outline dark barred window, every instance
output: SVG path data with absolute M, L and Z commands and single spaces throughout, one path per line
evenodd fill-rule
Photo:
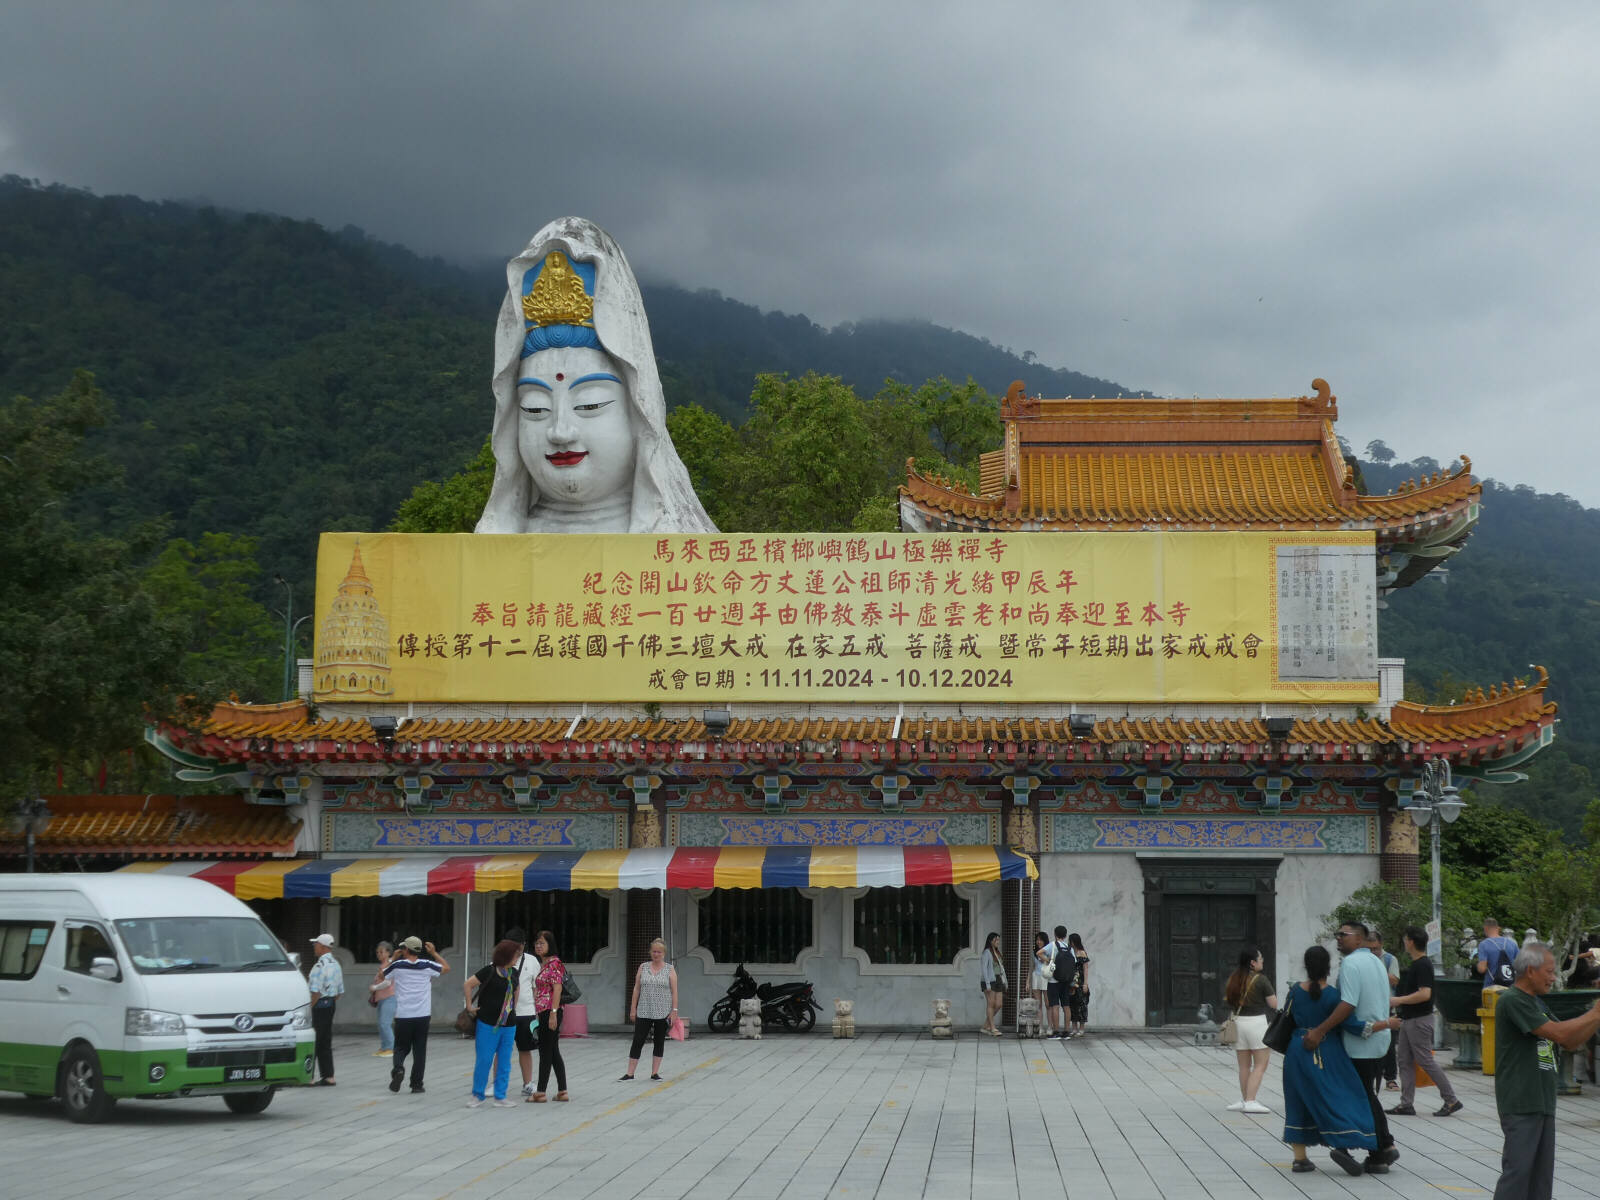
M 948 885 L 873 888 L 868 894 L 854 900 L 854 943 L 873 963 L 901 965 L 947 965 L 953 963 L 958 952 L 971 947 L 970 905 Z
M 567 892 L 533 891 L 505 895 L 496 902 L 494 936 L 498 938 L 511 928 L 521 928 L 527 933 L 529 951 L 539 930 L 548 930 L 555 939 L 560 958 L 568 964 L 588 963 L 610 943 L 610 899 L 596 892 L 579 890 Z
M 395 946 L 404 938 L 413 935 L 433 944 L 441 952 L 454 941 L 454 901 L 451 896 L 414 894 L 376 897 L 351 897 L 340 900 L 338 940 L 360 962 L 376 962 L 376 943 L 384 940 Z
M 698 936 L 700 945 L 711 951 L 715 961 L 725 963 L 794 963 L 802 950 L 812 945 L 813 903 L 796 888 L 766 889 L 716 889 L 698 902 Z

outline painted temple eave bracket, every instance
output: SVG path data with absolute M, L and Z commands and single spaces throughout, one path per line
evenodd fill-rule
M 230 763 L 182 750 L 156 728 L 147 726 L 144 732 L 144 740 L 165 757 L 177 765 L 174 771 L 175 777 L 186 782 L 209 783 L 227 783 L 244 789 L 252 786 L 252 777 L 248 767 L 241 763 Z

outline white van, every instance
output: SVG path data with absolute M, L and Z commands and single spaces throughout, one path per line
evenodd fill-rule
M 310 1084 L 314 1041 L 307 983 L 280 944 L 246 905 L 220 889 L 200 880 L 121 874 L 0 874 L 0 1090 L 60 1099 L 69 1117 L 80 1122 L 104 1121 L 118 1099 L 220 1096 L 233 1112 L 251 1114 L 265 1111 L 278 1087 Z

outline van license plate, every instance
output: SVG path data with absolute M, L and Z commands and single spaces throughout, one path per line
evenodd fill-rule
M 256 1081 L 264 1079 L 264 1068 L 260 1066 L 225 1068 L 224 1082 L 235 1082 Z

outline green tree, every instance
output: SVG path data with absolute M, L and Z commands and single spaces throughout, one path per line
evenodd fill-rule
M 1483 789 L 1472 788 L 1467 791 L 1468 803 L 1454 823 L 1445 825 L 1440 849 L 1442 864 L 1459 870 L 1497 872 L 1513 870 L 1524 843 L 1541 843 L 1549 833 L 1549 828 L 1525 812 L 1481 801 L 1478 793 Z M 1420 854 L 1425 858 L 1431 857 L 1430 830 L 1424 829 L 1421 835 Z
M 0 713 L 0 796 L 8 800 L 41 789 L 58 763 L 106 758 L 140 743 L 146 715 L 176 715 L 186 690 L 181 664 L 186 630 L 183 617 L 164 611 L 146 585 L 144 567 L 159 544 L 160 528 L 146 523 L 121 536 L 108 534 L 73 516 L 74 502 L 91 483 L 103 488 L 116 482 L 104 462 L 84 452 L 85 437 L 108 419 L 107 407 L 88 373 L 78 373 L 61 393 L 42 403 L 20 396 L 0 405 L 0 560 L 6 564 L 0 583 Z
M 744 517 L 735 528 L 778 532 L 848 530 L 865 501 L 882 486 L 868 408 L 840 378 L 809 373 L 799 378 L 774 375 L 759 375 L 752 395 L 754 411 L 743 431 L 749 477 L 740 482 Z
M 1427 891 L 1410 890 L 1394 883 L 1374 882 L 1359 888 L 1323 917 L 1322 937 L 1331 937 L 1342 923 L 1357 922 L 1380 931 L 1386 947 L 1397 953 L 1404 930 L 1409 926 L 1425 927 L 1431 919 L 1431 897 Z M 1463 961 L 1458 939 L 1447 935 L 1443 940 L 1443 966 L 1447 967 Z M 1461 916 L 1445 903 L 1442 923 L 1447 933 L 1463 924 Z
M 169 542 L 145 574 L 145 583 L 165 617 L 181 620 L 186 631 L 181 669 L 186 685 L 199 701 L 235 693 L 250 701 L 277 701 L 282 677 L 283 634 L 281 625 L 253 595 L 262 571 L 255 559 L 255 539 L 228 534 L 205 533 L 196 544 L 180 538 Z
M 1523 882 L 1531 909 L 1530 927 L 1537 929 L 1555 951 L 1558 967 L 1567 962 L 1576 951 L 1579 940 L 1596 919 L 1596 898 L 1600 891 L 1600 857 L 1587 849 L 1577 849 L 1564 845 L 1558 835 L 1553 834 L 1535 843 L 1526 843 L 1518 857 L 1516 873 Z
M 687 404 L 668 413 L 667 426 L 674 445 L 707 514 L 719 529 L 730 530 L 745 528 L 741 524 L 748 500 L 743 491 L 747 474 L 746 452 L 738 432 L 721 417 L 696 404 Z
M 389 527 L 391 531 L 407 533 L 464 533 L 473 531 L 487 501 L 493 480 L 495 467 L 491 441 L 487 439 L 462 471 L 439 482 L 426 481 L 417 485 L 407 499 L 403 501 Z

